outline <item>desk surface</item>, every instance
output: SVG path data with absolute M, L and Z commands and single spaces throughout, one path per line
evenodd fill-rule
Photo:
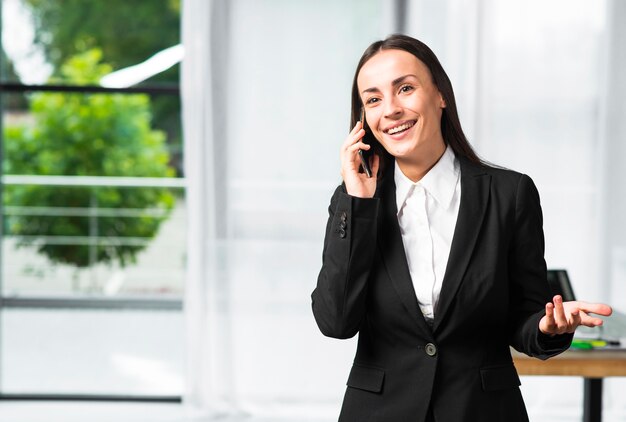
M 515 366 L 520 375 L 549 375 L 572 376 L 580 376 L 590 378 L 600 378 L 614 376 L 626 376 L 626 350 L 569 350 L 557 356 L 544 361 L 524 355 L 512 350 Z

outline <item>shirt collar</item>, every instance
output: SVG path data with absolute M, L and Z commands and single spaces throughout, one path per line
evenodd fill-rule
M 404 175 L 395 161 L 394 164 L 394 176 L 396 188 L 396 196 L 398 214 L 416 185 L 421 185 L 437 202 L 443 209 L 448 209 L 451 204 L 460 174 L 459 163 L 455 155 L 449 145 L 442 156 L 437 162 L 420 181 L 414 182 Z

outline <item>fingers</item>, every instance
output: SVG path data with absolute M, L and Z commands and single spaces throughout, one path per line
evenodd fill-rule
M 342 167 L 346 165 L 351 169 L 355 169 L 358 168 L 358 161 L 357 152 L 361 149 L 367 150 L 371 147 L 361 141 L 366 132 L 362 129 L 361 122 L 358 122 L 346 138 L 342 146 L 341 151 Z
M 349 148 L 349 146 L 353 145 L 361 139 L 365 134 L 365 132 L 362 127 L 362 122 L 358 121 L 355 126 L 349 134 L 346 139 L 343 145 L 343 149 L 345 150 Z
M 612 313 L 612 308 L 608 305 L 600 303 L 591 303 L 580 301 L 576 301 L 576 306 L 580 309 L 587 313 L 592 313 L 604 316 L 610 316 Z
M 546 314 L 540 322 L 540 329 L 544 334 L 557 335 L 555 334 L 571 333 L 575 331 L 576 327 L 582 323 L 583 314 L 578 307 L 576 307 L 574 302 L 569 302 L 563 303 L 562 297 L 559 295 L 555 295 L 552 302 L 550 302 L 545 305 Z
M 540 326 L 541 331 L 545 334 L 552 334 L 556 332 L 557 328 L 556 323 L 554 317 L 554 304 L 550 302 L 545 305 L 546 316 L 542 320 L 543 326 Z
M 604 316 L 610 316 L 612 312 L 611 307 L 605 304 L 597 303 L 590 303 L 579 301 L 572 301 L 564 303 L 560 295 L 555 295 L 553 301 L 545 305 L 546 315 L 541 319 L 539 328 L 545 334 L 553 335 L 574 332 L 578 326 L 583 325 L 590 327 L 595 327 L 603 324 L 603 320 L 599 318 L 589 315 L 589 312 Z
M 368 177 L 366 173 L 361 173 L 360 170 L 362 163 L 359 153 L 360 149 L 366 151 L 371 150 L 372 146 L 363 142 L 363 138 L 365 133 L 359 120 L 350 132 L 342 145 L 340 153 L 341 161 L 341 174 L 346 187 L 346 192 L 353 196 L 365 198 L 369 198 L 373 197 L 376 187 L 376 179 L 379 163 L 378 157 L 374 154 L 369 163 L 372 170 L 372 177 Z
M 571 321 L 570 323 L 573 328 L 574 329 L 580 325 L 581 325 L 582 321 L 581 311 L 579 309 L 575 309 L 571 311 Z
M 553 298 L 554 308 L 554 317 L 557 328 L 557 333 L 563 333 L 567 331 L 569 327 L 568 322 L 563 305 L 562 296 L 557 295 Z
M 580 324 L 589 327 L 594 327 L 599 326 L 603 324 L 603 320 L 599 318 L 590 316 L 583 311 L 581 311 L 581 320 Z
M 597 317 L 589 315 L 589 313 L 592 313 L 604 316 L 610 316 L 612 313 L 612 308 L 606 304 L 598 303 L 591 303 L 580 301 L 568 302 L 568 304 L 580 310 L 579 320 L 578 325 L 584 325 L 590 327 L 594 327 L 599 326 L 603 324 L 603 320 Z
M 368 144 L 366 144 L 360 141 L 347 147 L 346 151 L 350 153 L 355 153 L 362 149 L 367 150 L 368 150 L 372 147 Z
M 341 152 L 342 170 L 342 175 L 345 179 L 348 174 L 358 173 L 361 165 L 361 158 L 357 155 L 360 150 L 367 151 L 371 149 L 371 145 L 364 143 L 363 139 L 365 132 L 362 128 L 362 123 L 358 121 L 343 143 Z M 373 164 L 370 161 L 370 166 Z

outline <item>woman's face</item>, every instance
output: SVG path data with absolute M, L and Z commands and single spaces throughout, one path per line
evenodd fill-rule
M 439 149 L 444 145 L 440 127 L 441 116 L 445 103 L 434 83 L 427 67 L 413 55 L 403 50 L 392 50 L 380 51 L 363 65 L 357 77 L 357 84 L 366 114 L 366 123 L 376 138 L 390 154 L 399 159 L 415 159 L 422 153 Z

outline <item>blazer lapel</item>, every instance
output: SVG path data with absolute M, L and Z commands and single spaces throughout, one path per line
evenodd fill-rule
M 459 156 L 461 172 L 461 200 L 460 207 L 450 252 L 437 308 L 435 310 L 435 315 L 433 331 L 437 330 L 449 310 L 454 297 L 459 288 L 473 251 L 483 222 L 489 199 L 491 177 L 480 167 Z
M 380 194 L 384 207 L 383 220 L 379 229 L 379 246 L 384 264 L 394 287 L 399 297 L 410 316 L 426 337 L 432 337 L 432 331 L 427 324 L 419 307 L 409 271 L 397 217 L 397 208 L 395 194 L 395 184 L 393 174 L 393 168 L 388 167 L 386 173 L 381 182 Z M 390 165 L 393 166 L 393 160 Z

